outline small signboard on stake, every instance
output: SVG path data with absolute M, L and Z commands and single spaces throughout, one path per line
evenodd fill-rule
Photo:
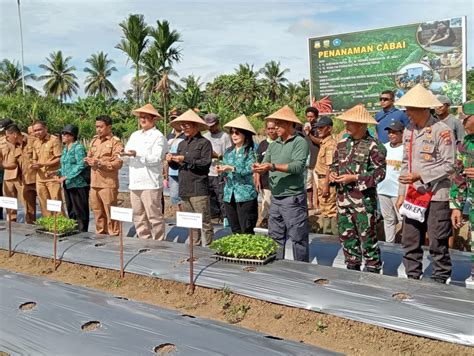
M 123 280 L 124 276 L 123 245 L 123 229 L 122 222 L 133 222 L 133 209 L 117 207 L 111 206 L 111 219 L 120 222 L 120 276 Z
M 17 198 L 6 197 L 4 196 L 0 196 L 0 207 L 3 208 L 7 209 L 18 210 L 18 202 Z
M 193 229 L 202 229 L 202 213 L 176 212 L 176 225 L 179 227 L 186 227 L 190 229 L 189 238 L 189 249 L 190 255 L 189 259 L 190 267 L 190 289 L 192 295 L 195 289 L 194 282 L 193 261 L 194 263 L 193 248 L 194 243 L 193 240 Z
M 47 210 L 53 212 L 62 212 L 61 207 L 62 209 L 62 201 L 58 200 L 51 200 L 47 199 Z
M 11 244 L 11 229 L 12 231 L 11 224 L 11 210 L 18 210 L 18 202 L 17 198 L 8 197 L 0 196 L 0 207 L 5 208 L 7 209 L 8 217 L 9 242 L 9 257 L 13 256 L 12 255 Z
M 114 207 L 113 205 L 111 208 L 111 219 L 114 220 L 124 222 L 133 222 L 133 210 L 128 208 Z
M 177 213 L 177 221 L 176 225 L 179 227 L 185 227 L 189 228 L 202 229 L 202 214 L 200 213 L 178 212 Z

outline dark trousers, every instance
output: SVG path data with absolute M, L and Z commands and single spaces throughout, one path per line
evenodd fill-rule
M 277 253 L 277 259 L 284 259 L 285 251 L 285 244 L 287 239 L 291 239 L 293 244 L 293 254 L 294 260 L 298 261 L 309 262 L 309 232 L 308 221 L 307 198 L 306 192 L 298 195 L 280 198 L 272 197 L 270 208 L 268 226 L 269 235 L 279 246 Z
M 78 230 L 84 232 L 88 232 L 89 220 L 89 187 L 85 187 L 81 188 L 74 188 L 64 189 L 65 193 L 65 197 L 67 208 L 69 218 L 76 220 L 78 224 Z
M 225 206 L 226 216 L 228 219 L 231 229 L 233 233 L 245 233 L 252 234 L 254 233 L 253 229 L 255 228 L 258 218 L 258 204 L 257 199 L 252 200 L 243 202 L 236 202 L 233 194 L 230 203 L 224 203 Z
M 404 251 L 403 261 L 407 276 L 417 278 L 421 277 L 422 271 L 422 263 L 423 253 L 422 246 L 427 232 L 430 241 L 429 250 L 432 260 L 432 278 L 445 280 L 449 278 L 451 274 L 451 262 L 448 245 L 448 239 L 452 235 L 451 214 L 448 202 L 444 202 L 432 201 L 427 210 L 424 223 L 404 217 L 402 236 L 402 244 Z
M 223 198 L 224 185 L 225 183 L 223 177 L 219 176 L 215 177 L 213 176 L 209 176 L 209 190 L 211 205 L 211 216 L 213 217 L 217 216 L 222 218 L 226 217 L 226 212 L 224 203 Z

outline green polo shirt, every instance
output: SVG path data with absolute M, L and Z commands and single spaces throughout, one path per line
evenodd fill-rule
M 309 152 L 309 148 L 307 142 L 303 137 L 295 135 L 283 142 L 280 137 L 269 145 L 264 158 L 263 163 L 268 162 L 275 164 L 288 164 L 288 172 L 269 172 L 269 177 L 271 190 L 274 197 L 284 197 L 298 195 L 305 192 L 305 177 L 304 173 L 306 169 L 306 163 Z

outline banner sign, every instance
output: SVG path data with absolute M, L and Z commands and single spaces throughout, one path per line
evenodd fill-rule
M 313 107 L 318 102 L 327 109 L 326 113 L 344 111 L 362 102 L 370 110 L 380 110 L 379 95 L 383 90 L 394 90 L 397 99 L 401 97 L 411 88 L 420 83 L 435 94 L 447 95 L 452 101 L 454 106 L 461 105 L 466 99 L 466 20 L 464 16 L 442 20 L 432 21 L 407 25 L 313 38 L 309 38 L 311 96 Z

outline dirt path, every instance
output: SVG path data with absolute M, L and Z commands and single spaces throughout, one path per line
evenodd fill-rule
M 277 337 L 303 342 L 336 351 L 353 355 L 472 355 L 472 348 L 424 338 L 393 331 L 379 327 L 305 310 L 278 305 L 233 294 L 231 290 L 216 290 L 198 287 L 192 297 L 186 293 L 187 288 L 185 284 L 137 275 L 127 274 L 123 281 L 118 278 L 120 272 L 63 262 L 55 273 L 52 267 L 52 260 L 18 253 L 8 259 L 8 252 L 0 249 L 0 268 L 21 273 L 45 277 L 50 279 L 104 291 L 133 300 L 157 305 L 167 308 L 178 310 L 186 314 L 237 324 L 245 328 L 256 330 Z

